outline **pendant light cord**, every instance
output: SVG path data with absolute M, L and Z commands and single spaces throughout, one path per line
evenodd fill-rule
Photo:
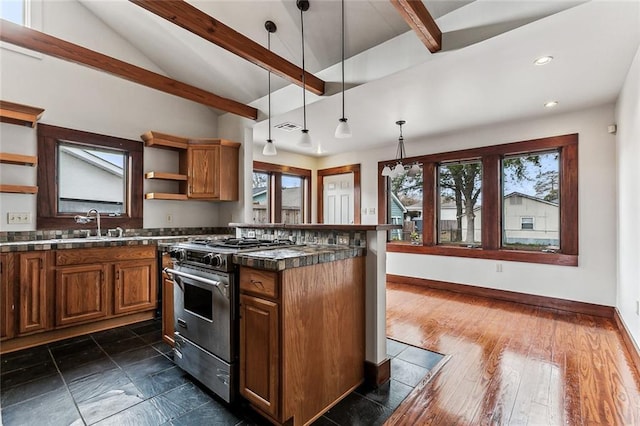
M 268 122 L 268 141 L 271 141 L 271 86 L 271 72 L 269 68 L 268 75 L 268 115 L 269 113 Z M 271 33 L 272 32 L 268 31 L 268 50 L 271 51 L 270 43 Z
M 302 73 L 303 95 L 303 124 L 304 130 L 307 130 L 306 121 L 306 88 L 305 65 L 305 59 L 304 36 L 304 23 L 303 14 L 304 12 L 302 8 L 300 8 L 301 16 L 301 29 L 302 51 Z
M 342 69 L 342 119 L 346 118 L 345 117 L 345 80 L 344 76 L 345 76 L 344 70 L 345 50 L 345 19 L 344 0 L 342 0 L 342 58 L 342 65 L 341 63 Z

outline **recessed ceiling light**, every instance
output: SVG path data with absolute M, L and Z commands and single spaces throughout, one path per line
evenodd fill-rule
M 535 66 L 536 65 L 545 65 L 549 63 L 553 60 L 553 57 L 551 56 L 543 56 L 538 58 L 534 61 Z
M 545 102 L 544 107 L 548 108 L 552 108 L 558 105 L 558 101 L 554 101 Z

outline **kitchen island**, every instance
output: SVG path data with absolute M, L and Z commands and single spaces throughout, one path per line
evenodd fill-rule
M 397 225 L 249 224 L 231 223 L 229 227 L 236 227 L 238 237 L 273 239 L 288 239 L 299 244 L 284 249 L 260 252 L 244 253 L 233 258 L 241 267 L 241 314 L 246 323 L 241 325 L 241 393 L 259 410 L 278 424 L 293 419 L 293 424 L 305 424 L 319 415 L 365 380 L 373 385 L 385 382 L 390 377 L 390 364 L 386 356 L 385 323 L 386 232 L 391 229 L 399 229 Z M 257 353 L 263 354 L 260 366 L 271 366 L 271 376 L 251 377 L 252 383 L 242 382 L 242 362 L 252 363 Z M 323 400 L 310 408 L 305 406 L 324 392 L 325 380 L 329 383 L 343 377 L 348 379 Z M 278 396 L 277 389 L 268 385 L 282 379 L 282 402 L 274 402 L 269 398 Z M 248 337 L 243 329 L 251 322 L 253 326 L 262 328 L 259 336 Z M 243 347 L 247 350 L 256 338 L 262 348 L 249 351 L 242 361 Z M 344 364 L 357 372 L 357 377 L 341 370 Z M 282 361 L 276 346 L 282 338 Z M 303 338 L 304 344 L 296 346 L 295 338 Z M 338 352 L 323 353 L 326 347 Z M 287 303 L 293 303 L 292 308 L 282 307 Z M 286 371 L 277 371 L 283 365 Z M 342 349 L 344 354 L 335 355 Z M 318 333 L 327 333 L 322 338 Z

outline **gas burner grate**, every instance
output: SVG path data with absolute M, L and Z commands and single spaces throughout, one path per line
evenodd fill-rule
M 263 247 L 280 246 L 293 244 L 288 240 L 271 240 L 261 239 L 239 238 L 228 238 L 230 239 L 210 241 L 207 245 L 210 247 L 223 247 L 228 248 L 241 249 Z

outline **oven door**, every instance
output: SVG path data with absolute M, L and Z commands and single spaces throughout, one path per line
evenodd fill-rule
M 232 330 L 234 314 L 232 301 L 235 296 L 233 288 L 232 275 L 228 274 L 203 273 L 189 268 L 181 268 L 168 271 L 174 276 L 174 305 L 175 329 L 177 333 L 227 362 L 233 362 L 235 356 L 232 343 Z

